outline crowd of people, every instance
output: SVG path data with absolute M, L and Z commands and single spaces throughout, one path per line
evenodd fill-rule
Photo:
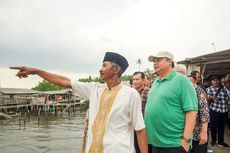
M 212 76 L 209 81 L 207 78 L 202 80 L 200 73 L 197 71 L 193 71 L 187 76 L 187 71 L 185 65 L 175 65 L 173 54 L 167 51 L 161 51 L 154 55 L 150 55 L 148 60 L 153 63 L 153 67 L 155 71 L 152 78 L 139 71 L 134 73 L 132 78 L 130 87 L 123 84 L 120 78 L 127 68 L 129 64 L 125 57 L 117 53 L 111 52 L 106 52 L 100 71 L 100 78 L 106 83 L 102 84 L 93 82 L 89 83 L 84 83 L 76 81 L 60 75 L 51 73 L 37 68 L 27 67 L 12 67 L 10 68 L 19 70 L 17 74 L 18 78 L 25 78 L 29 75 L 35 74 L 54 84 L 68 88 L 72 88 L 75 93 L 90 100 L 89 109 L 89 119 L 87 135 L 88 135 L 85 153 L 92 153 L 184 153 L 188 152 L 195 153 L 206 153 L 208 150 L 208 129 L 210 129 L 211 136 L 210 146 L 228 147 L 224 140 L 224 130 L 226 122 L 229 127 L 229 119 L 230 115 L 229 111 L 230 101 L 229 95 L 230 85 L 230 73 L 224 76 Z

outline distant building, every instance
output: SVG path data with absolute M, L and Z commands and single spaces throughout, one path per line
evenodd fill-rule
M 40 93 L 42 95 L 43 95 L 44 98 L 45 96 L 45 103 L 58 102 L 69 102 L 74 100 L 73 94 L 72 93 L 72 89 L 61 89 L 63 90 L 49 91 L 48 91 Z
M 196 70 L 200 72 L 203 77 L 204 78 L 208 78 L 213 75 L 217 75 L 222 76 L 230 72 L 230 49 L 226 50 L 225 50 L 208 54 L 207 54 L 192 58 L 187 58 L 184 60 L 177 62 L 178 64 L 182 64 L 186 65 L 187 69 L 187 74 L 190 74 L 191 71 Z
M 30 95 L 41 93 L 38 91 L 30 89 L 18 88 L 0 88 L 0 96 L 3 97 L 12 97 L 10 98 L 17 97 L 23 97 L 32 96 Z
M 0 106 L 9 105 L 22 104 L 26 104 L 30 103 L 31 100 L 31 96 L 32 97 L 36 94 L 40 93 L 41 92 L 30 89 L 14 88 L 0 88 Z

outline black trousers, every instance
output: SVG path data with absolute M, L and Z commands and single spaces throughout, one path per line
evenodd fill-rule
M 141 153 L 139 147 L 137 137 L 136 131 L 134 131 L 134 145 L 136 152 L 137 153 Z
M 230 131 L 230 118 L 228 117 L 226 122 L 229 129 Z
M 136 152 L 137 153 L 141 153 L 140 150 L 138 143 L 137 138 L 136 132 L 134 130 L 134 145 Z M 152 145 L 150 144 L 148 144 L 148 153 L 152 153 Z
M 191 153 L 207 153 L 207 144 L 209 143 L 207 143 L 200 145 L 199 146 L 199 141 L 194 141 L 193 140 L 192 145 Z
M 182 146 L 178 147 L 172 148 L 165 148 L 153 147 L 152 153 L 188 153 L 190 152 L 186 152 Z
M 153 146 L 150 144 L 148 144 L 148 153 L 153 153 Z
M 225 124 L 227 117 L 227 113 L 221 113 L 210 110 L 210 126 L 211 134 L 212 142 L 216 142 L 217 138 L 217 133 L 218 135 L 218 143 L 223 143 L 224 141 L 224 130 Z

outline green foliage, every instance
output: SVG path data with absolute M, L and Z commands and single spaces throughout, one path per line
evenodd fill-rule
M 132 79 L 132 75 L 123 75 L 125 76 L 121 76 L 121 80 L 124 81 L 128 81 Z
M 90 76 L 87 78 L 81 78 L 77 81 L 82 82 L 97 82 L 104 83 L 104 81 L 99 78 L 101 77 L 97 77 L 93 78 Z M 124 81 L 130 81 L 128 80 L 132 79 L 132 75 L 125 75 L 121 77 L 121 80 Z
M 49 81 L 43 80 L 39 82 L 37 86 L 33 88 L 34 90 L 43 91 L 50 91 L 59 90 L 63 89 L 63 88 L 48 82 Z
M 154 73 L 153 70 L 147 69 L 148 70 L 144 71 L 144 73 L 150 81 L 151 79 L 152 81 Z
M 81 78 L 77 81 L 82 82 L 98 82 L 103 83 L 103 80 L 99 79 L 101 78 L 99 77 L 92 78 L 90 75 L 88 78 Z

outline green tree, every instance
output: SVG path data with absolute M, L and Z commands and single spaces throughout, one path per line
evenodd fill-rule
M 103 81 L 99 78 L 101 77 L 97 77 L 93 78 L 90 76 L 87 78 L 81 78 L 77 81 L 82 82 L 98 82 L 103 83 Z
M 104 83 L 104 81 L 99 78 L 101 77 L 96 77 L 92 79 L 92 77 L 90 76 L 87 78 L 81 78 L 77 81 L 82 82 L 97 82 Z M 121 77 L 121 80 L 124 81 L 130 81 L 128 80 L 132 79 L 132 75 L 125 75 Z
M 123 75 L 125 76 L 121 76 L 121 80 L 124 81 L 128 81 L 132 79 L 132 75 Z
M 51 91 L 64 89 L 62 87 L 58 86 L 48 82 L 49 81 L 43 80 L 39 82 L 38 85 L 37 85 L 33 88 L 32 89 L 40 91 Z

